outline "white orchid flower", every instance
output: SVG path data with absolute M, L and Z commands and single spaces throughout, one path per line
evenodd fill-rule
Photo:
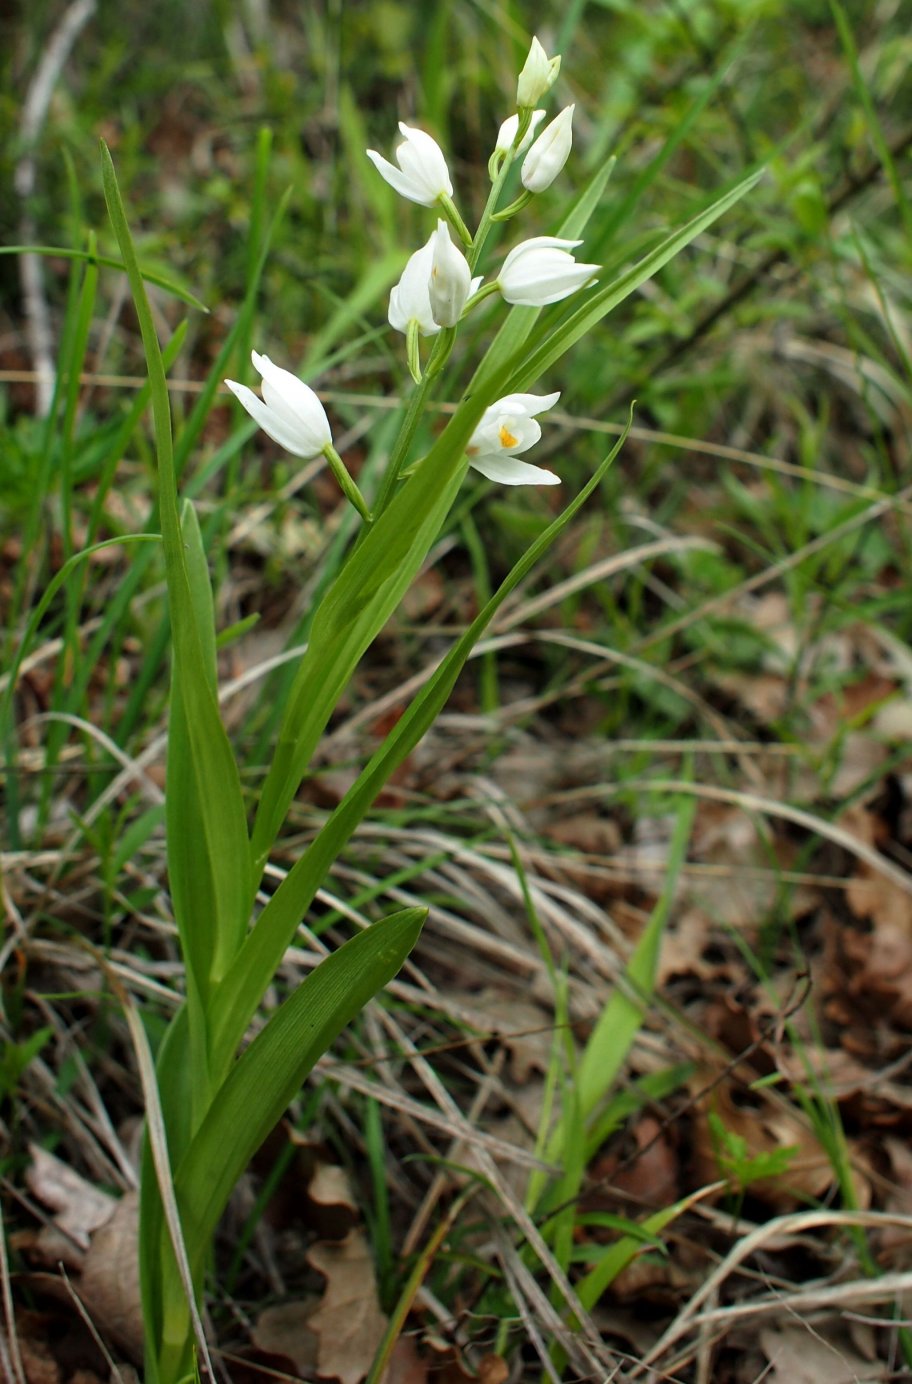
M 437 224 L 437 229 L 431 238 L 432 256 L 428 289 L 433 320 L 441 327 L 453 327 L 458 323 L 467 299 L 480 280 L 473 281 L 469 265 L 465 257 L 453 243 L 446 220 L 440 218 Z
M 513 114 L 502 123 L 499 129 L 494 152 L 498 154 L 504 154 L 511 149 L 519 128 L 519 114 Z M 544 109 L 538 109 L 532 112 L 529 128 L 518 149 L 516 154 L 522 154 L 528 149 L 534 139 L 536 130 L 545 114 Z
M 535 107 L 557 78 L 561 62 L 560 56 L 549 59 L 537 37 L 533 37 L 528 56 L 518 79 L 517 90 L 517 105 L 521 108 Z
M 528 192 L 540 193 L 550 186 L 566 164 L 572 145 L 572 120 L 575 107 L 571 105 L 562 110 L 546 127 L 526 154 L 521 171 L 521 182 Z
M 440 324 L 435 321 L 431 306 L 429 289 L 434 252 L 435 232 L 424 245 L 410 257 L 397 285 L 391 290 L 388 314 L 390 326 L 404 334 L 408 332 L 409 322 L 415 322 L 421 335 L 433 335 L 440 331 Z
M 569 252 L 583 242 L 546 236 L 532 238 L 515 247 L 506 257 L 497 282 L 504 299 L 511 304 L 538 307 L 554 303 L 570 295 L 591 279 L 601 266 L 595 264 L 577 263 Z
M 389 325 L 406 335 L 410 322 L 414 321 L 421 335 L 434 335 L 445 325 L 435 319 L 431 299 L 431 287 L 434 265 L 435 245 L 439 245 L 441 236 L 448 236 L 445 222 L 438 219 L 438 228 L 424 245 L 410 257 L 397 285 L 391 290 L 388 314 Z M 469 280 L 466 292 L 466 299 L 475 293 L 482 281 L 482 276 Z M 451 252 L 468 269 L 467 261 L 450 241 Z
M 534 416 L 553 407 L 560 397 L 559 391 L 544 396 L 516 393 L 502 398 L 486 409 L 466 448 L 470 465 L 490 480 L 507 485 L 552 485 L 560 483 L 560 478 L 552 472 L 517 459 L 518 454 L 525 452 L 541 438 L 541 428 Z
M 444 155 L 436 141 L 424 131 L 400 122 L 398 127 L 405 138 L 396 150 L 397 168 L 373 149 L 366 153 L 387 183 L 409 200 L 425 206 L 432 206 L 443 197 L 452 199 L 453 189 Z
M 302 459 L 312 459 L 332 446 L 332 436 L 326 413 L 315 392 L 294 374 L 275 365 L 269 358 L 254 351 L 251 358 L 254 366 L 262 378 L 262 400 L 246 385 L 229 380 L 225 382 L 245 409 L 268 436 L 293 455 Z
M 229 380 L 224 382 L 265 433 L 292 455 L 308 461 L 320 455 L 324 457 L 344 494 L 367 523 L 371 523 L 371 515 L 364 498 L 333 445 L 331 431 L 325 411 L 315 392 L 294 374 L 275 365 L 269 358 L 254 351 L 251 355 L 253 364 L 262 377 L 262 400 L 245 385 Z

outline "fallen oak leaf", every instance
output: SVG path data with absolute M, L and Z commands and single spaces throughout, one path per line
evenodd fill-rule
M 35 1143 L 29 1149 L 31 1160 L 25 1175 L 27 1185 L 36 1198 L 52 1210 L 54 1226 L 84 1251 L 88 1248 L 92 1234 L 111 1217 L 117 1205 L 117 1199 L 93 1185 L 55 1156 Z
M 341 1384 L 359 1384 L 367 1374 L 385 1332 L 387 1319 L 380 1309 L 377 1293 L 374 1264 L 366 1238 L 360 1231 L 353 1230 L 339 1243 L 319 1242 L 308 1252 L 308 1261 L 327 1281 L 326 1291 L 319 1305 L 309 1319 L 309 1328 L 318 1338 L 317 1372 L 320 1377 L 339 1380 Z
M 109 1337 L 137 1362 L 143 1359 L 144 1334 L 139 1272 L 139 1194 L 133 1190 L 122 1197 L 109 1219 L 94 1233 L 86 1255 L 78 1285 L 79 1295 L 90 1316 L 104 1335 Z

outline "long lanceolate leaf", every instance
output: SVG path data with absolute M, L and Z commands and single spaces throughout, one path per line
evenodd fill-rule
M 384 744 L 380 747 L 305 854 L 297 862 L 264 909 L 215 998 L 213 1032 L 217 1047 L 233 1050 L 242 1037 L 259 1000 L 331 864 L 351 836 L 394 769 L 404 760 L 439 714 L 471 652 L 504 601 L 531 570 L 594 491 L 623 444 L 630 426 L 626 430 L 579 494 L 529 548 L 416 697 Z
M 212 634 L 204 629 L 209 607 L 208 580 L 197 555 L 188 560 L 184 539 L 195 541 L 192 525 L 182 533 L 176 492 L 169 398 L 161 353 L 110 155 L 102 144 L 103 182 L 108 209 L 128 275 L 139 322 L 150 380 L 159 482 L 159 504 L 173 638 L 173 734 L 169 747 L 169 776 L 186 788 L 186 795 L 168 790 L 169 881 L 188 970 L 188 996 L 191 1006 L 191 1038 L 194 1044 L 195 1076 L 204 1084 L 208 1059 L 204 1034 L 194 996 L 205 995 L 242 941 L 247 920 L 247 832 L 238 772 L 218 710 L 211 655 L 206 652 Z

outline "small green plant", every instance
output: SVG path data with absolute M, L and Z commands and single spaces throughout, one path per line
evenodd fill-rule
M 784 1146 L 756 1154 L 750 1154 L 746 1139 L 735 1131 L 728 1129 L 717 1112 L 711 1110 L 706 1117 L 719 1171 L 739 1202 L 751 1185 L 760 1181 L 782 1176 L 789 1168 L 800 1150 L 794 1145 Z

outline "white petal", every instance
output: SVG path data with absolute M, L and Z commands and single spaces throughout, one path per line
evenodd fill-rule
M 495 146 L 495 152 L 506 152 L 512 145 L 518 131 L 519 119 L 518 113 L 506 118 L 500 127 Z M 535 137 L 536 129 L 546 113 L 543 108 L 533 111 L 529 128 L 520 145 L 517 154 L 521 155 L 529 148 Z
M 429 196 L 424 186 L 390 163 L 375 151 L 367 150 L 367 154 L 386 182 L 408 200 L 427 206 L 433 205 L 437 197 Z
M 552 485 L 560 483 L 560 478 L 551 472 L 522 461 L 507 457 L 486 455 L 470 459 L 470 465 L 491 481 L 507 485 Z
M 398 283 L 391 293 L 388 318 L 392 326 L 402 332 L 406 331 L 410 320 L 417 320 L 422 335 L 435 335 L 440 329 L 433 319 L 429 293 L 429 283 L 433 259 L 434 234 L 428 241 L 409 258 Z
M 319 454 L 320 447 L 313 451 L 293 427 L 284 419 L 275 414 L 255 393 L 246 386 L 226 379 L 225 382 L 245 409 L 267 435 L 286 451 L 305 460 Z
M 479 456 L 510 456 L 524 452 L 540 440 L 541 429 L 537 421 L 527 416 L 512 415 L 498 408 L 492 418 L 485 420 L 473 434 L 468 446 Z
M 522 242 L 509 252 L 504 262 L 505 270 L 519 259 L 533 251 L 538 250 L 554 249 L 570 251 L 582 244 L 582 240 L 570 240 L 549 236 L 540 236 L 531 238 Z
M 425 186 L 431 198 L 430 206 L 441 192 L 452 196 L 453 189 L 443 151 L 434 139 L 423 130 L 400 122 L 399 128 L 406 141 L 396 151 L 397 160 L 404 172 Z
M 516 393 L 506 396 L 498 401 L 493 407 L 506 412 L 515 412 L 524 413 L 532 417 L 550 409 L 559 401 L 561 391 L 556 391 L 546 395 L 537 395 L 529 393 Z
M 275 365 L 269 358 L 252 352 L 253 364 L 263 377 L 262 391 L 264 399 L 269 408 L 295 430 L 301 440 L 309 439 L 313 444 L 312 456 L 318 454 L 327 443 L 331 442 L 332 436 L 325 411 L 316 393 L 293 373 Z
M 572 119 L 575 106 L 571 105 L 562 110 L 549 124 L 531 147 L 524 161 L 521 172 L 521 180 L 526 190 L 539 194 L 550 186 L 566 164 L 572 145 Z
M 468 263 L 461 251 L 453 244 L 447 223 L 441 217 L 437 224 L 437 231 L 431 236 L 432 254 L 428 290 L 433 320 L 442 327 L 454 327 L 459 320 L 471 288 L 471 276 Z

